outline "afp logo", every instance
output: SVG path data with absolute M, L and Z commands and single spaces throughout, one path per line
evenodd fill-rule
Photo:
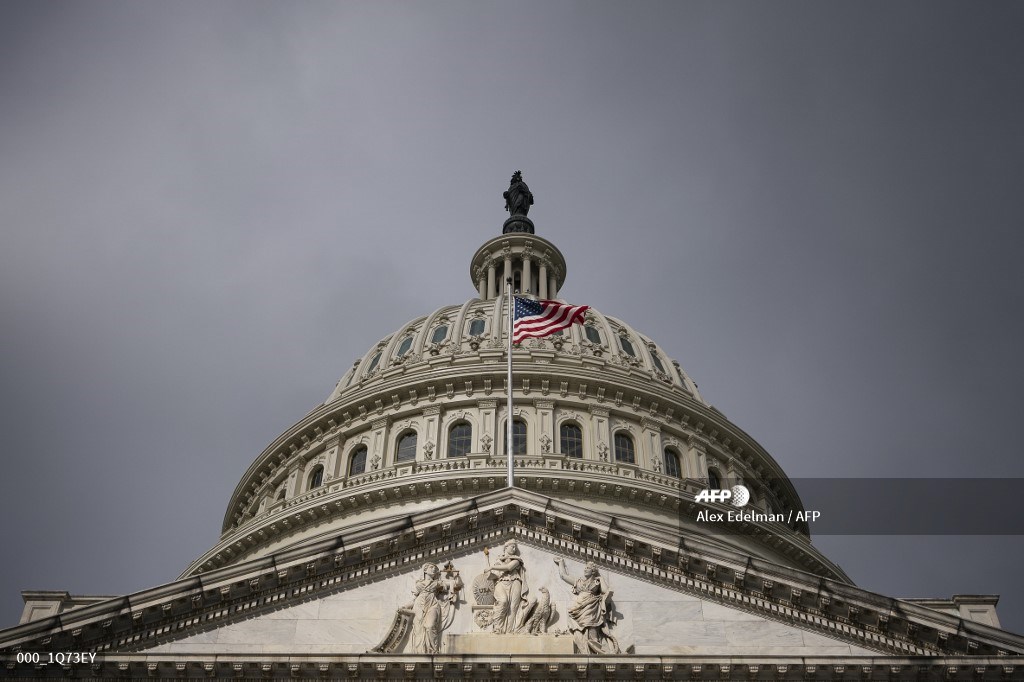
M 748 504 L 750 497 L 749 491 L 744 485 L 736 485 L 729 489 L 706 489 L 701 491 L 695 498 L 697 502 L 717 502 L 722 503 L 729 502 L 733 507 L 742 508 Z

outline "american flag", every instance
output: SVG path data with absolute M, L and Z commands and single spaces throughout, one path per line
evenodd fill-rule
M 524 297 L 514 296 L 513 331 L 512 342 L 518 344 L 528 337 L 543 337 L 566 328 L 575 323 L 582 323 L 589 306 L 574 306 L 550 300 L 535 300 Z

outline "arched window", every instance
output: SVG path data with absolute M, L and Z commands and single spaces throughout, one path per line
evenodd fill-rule
M 286 495 L 286 489 L 283 485 L 282 487 L 278 492 L 276 499 L 277 501 L 281 501 L 285 499 Z
M 624 336 L 620 334 L 619 339 L 620 346 L 625 353 L 632 357 L 636 356 L 635 350 L 630 341 Z
M 398 442 L 396 453 L 396 462 L 414 461 L 416 459 L 417 435 L 415 431 L 410 431 L 401 436 Z
M 466 422 L 460 422 L 451 426 L 449 430 L 447 457 L 453 457 L 464 456 L 470 453 L 472 440 L 472 429 L 470 424 Z
M 678 478 L 681 478 L 681 471 L 679 455 L 671 449 L 664 450 L 665 470 L 666 475 Z
M 721 478 L 718 472 L 714 469 L 708 469 L 708 481 L 709 489 L 716 490 L 721 489 Z
M 654 348 L 650 349 L 652 359 L 654 364 L 657 371 L 663 374 L 667 374 L 667 373 L 661 361 L 657 352 Z
M 527 450 L 527 427 L 525 422 L 520 419 L 514 419 L 512 427 L 513 435 L 513 454 L 516 455 L 526 454 Z M 503 453 L 508 453 L 508 434 L 506 429 L 504 436 L 504 446 Z
M 308 490 L 312 490 L 321 486 L 323 482 L 324 468 L 322 465 L 317 465 L 313 470 L 309 477 L 309 481 Z
M 448 331 L 448 325 L 441 325 L 435 329 L 431 337 L 431 343 L 435 344 L 440 343 L 446 338 Z
M 373 357 L 366 371 L 367 374 L 372 373 L 377 366 L 380 360 L 381 356 L 381 352 L 377 352 Z
M 486 324 L 485 320 L 481 319 L 475 319 L 471 321 L 469 329 L 469 336 L 479 336 L 484 333 Z
M 403 358 L 410 349 L 413 341 L 413 336 L 407 336 L 400 344 L 396 354 L 396 358 Z
M 614 452 L 616 461 L 631 464 L 635 463 L 635 452 L 632 438 L 627 434 L 623 432 L 615 433 L 614 440 Z
M 366 469 L 367 454 L 368 450 L 365 446 L 360 446 L 355 449 L 351 456 L 348 472 L 350 476 L 358 475 L 364 473 Z
M 583 447 L 582 430 L 579 425 L 572 423 L 563 423 L 560 428 L 560 452 L 567 456 L 581 458 L 583 455 Z
M 585 333 L 587 340 L 593 344 L 600 345 L 602 342 L 600 332 L 596 328 L 591 325 L 584 325 Z

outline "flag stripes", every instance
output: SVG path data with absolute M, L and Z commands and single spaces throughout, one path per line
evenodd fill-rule
M 589 306 L 575 306 L 549 300 L 536 300 L 516 296 L 514 300 L 514 316 L 512 342 L 517 344 L 530 337 L 543 337 L 566 328 L 575 323 L 582 323 Z

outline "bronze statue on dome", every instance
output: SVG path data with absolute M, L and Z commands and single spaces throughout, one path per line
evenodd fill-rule
M 534 198 L 532 193 L 529 188 L 523 180 L 521 171 L 517 169 L 512 176 L 510 183 L 509 189 L 503 193 L 506 203 L 505 207 L 512 217 L 517 216 L 527 216 L 530 207 L 534 202 Z

